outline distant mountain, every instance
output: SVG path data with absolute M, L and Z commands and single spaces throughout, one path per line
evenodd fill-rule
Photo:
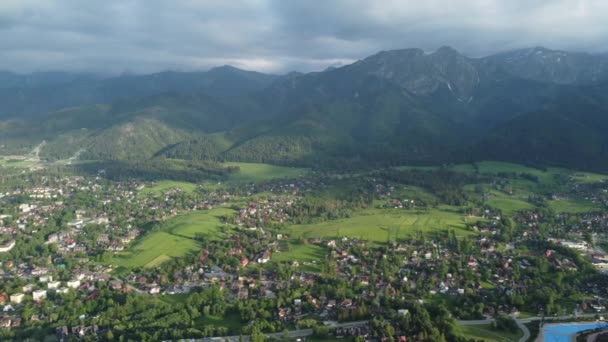
M 71 77 L 60 75 L 37 81 L 35 86 L 0 87 L 0 109 L 13 108 L 21 114 L 0 122 L 0 146 L 24 146 L 37 144 L 44 138 L 48 143 L 41 153 L 48 158 L 66 158 L 76 154 L 82 159 L 137 159 L 160 158 L 233 160 L 305 165 L 324 163 L 330 165 L 380 165 L 410 163 L 436 163 L 492 159 L 608 170 L 608 138 L 604 138 L 608 122 L 608 56 L 550 50 L 542 48 L 525 49 L 479 58 L 468 58 L 448 46 L 431 53 L 416 49 L 383 51 L 350 65 L 307 74 L 291 73 L 281 76 L 267 75 L 224 66 L 200 73 L 166 73 L 99 79 L 85 75 Z M 24 84 L 0 74 L 0 83 Z
M 481 68 L 492 78 L 502 73 L 507 77 L 517 77 L 547 83 L 578 85 L 590 84 L 608 79 L 608 55 L 595 55 L 584 53 L 576 53 L 546 49 L 542 47 L 538 47 L 507 52 L 487 57 L 479 60 Z
M 129 99 L 152 96 L 168 92 L 174 92 L 186 94 L 203 94 L 216 97 L 230 97 L 243 96 L 269 86 L 278 76 L 243 70 L 228 66 L 223 66 L 204 72 L 164 72 L 147 75 L 127 75 L 109 78 L 102 78 L 81 74 L 57 73 L 38 73 L 30 75 L 18 75 L 11 73 L 0 73 L 0 118 L 42 117 L 50 112 L 66 108 L 91 104 L 109 103 L 121 99 Z

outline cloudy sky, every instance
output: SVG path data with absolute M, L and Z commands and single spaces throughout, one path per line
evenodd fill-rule
M 213 66 L 228 64 L 247 69 L 278 73 L 293 70 L 310 71 L 351 62 L 381 50 L 409 47 L 418 47 L 431 51 L 443 45 L 449 45 L 470 56 L 480 56 L 521 47 L 543 46 L 551 48 L 595 52 L 608 52 L 608 0 L 277 0 L 0 0 L 0 69 L 21 72 L 56 70 L 120 73 L 126 71 L 139 73 L 166 70 L 205 70 Z

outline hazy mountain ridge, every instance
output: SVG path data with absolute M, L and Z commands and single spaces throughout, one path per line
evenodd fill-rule
M 608 120 L 607 107 L 608 56 L 556 51 L 540 48 L 526 49 L 480 58 L 469 58 L 448 47 L 442 47 L 431 54 L 417 48 L 381 52 L 350 65 L 307 74 L 293 73 L 282 76 L 266 75 L 225 66 L 199 73 L 164 73 L 97 80 L 72 80 L 64 75 L 56 78 L 68 82 L 45 94 L 40 87 L 28 88 L 20 99 L 40 91 L 43 104 L 25 106 L 38 118 L 32 125 L 20 124 L 20 137 L 31 135 L 49 140 L 49 152 L 55 139 L 88 147 L 82 158 L 107 159 L 132 159 L 158 157 L 255 161 L 288 164 L 307 164 L 336 159 L 387 164 L 414 162 L 443 162 L 484 158 L 533 162 L 589 168 L 608 168 L 602 160 L 608 141 L 600 131 Z M 83 106 L 52 113 L 41 110 L 67 102 L 91 102 Z M 65 147 L 65 153 L 48 153 L 53 158 L 64 157 L 75 149 Z M 0 85 L 0 99 L 15 90 Z M 2 132 L 0 140 L 10 141 L 10 134 Z M 564 155 L 570 151 L 584 157 L 574 158 Z M 0 103 L 5 110 L 17 102 Z M 134 134 L 123 137 L 126 128 Z M 63 91 L 70 95 L 61 100 Z

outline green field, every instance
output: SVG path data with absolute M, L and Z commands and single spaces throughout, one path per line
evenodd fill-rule
M 253 182 L 281 178 L 295 178 L 303 175 L 308 172 L 308 169 L 272 165 L 268 164 L 254 163 L 228 162 L 223 165 L 230 166 L 237 166 L 240 168 L 240 172 L 230 175 L 229 180 L 239 182 Z
M 200 249 L 200 244 L 192 238 L 198 233 L 204 234 L 212 238 L 219 238 L 221 233 L 222 225 L 218 217 L 224 215 L 230 215 L 234 211 L 224 208 L 217 208 L 209 211 L 198 211 L 178 216 L 162 224 L 161 230 L 152 232 L 146 235 L 138 241 L 128 250 L 120 253 L 108 259 L 105 263 L 117 266 L 121 266 L 125 268 L 144 267 L 155 267 L 175 257 L 181 257 Z
M 493 330 L 489 324 L 487 325 L 476 325 L 460 326 L 461 335 L 465 337 L 470 338 L 477 340 L 480 339 L 486 342 L 508 342 L 510 341 L 517 342 L 523 334 L 521 331 L 514 333 Z
M 604 175 L 595 173 L 583 172 L 577 172 L 573 174 L 572 173 L 572 178 L 578 182 L 583 183 L 590 183 L 603 182 L 608 181 L 608 175 Z
M 242 327 L 243 327 L 244 323 L 242 323 L 239 315 L 234 313 L 229 313 L 224 317 L 212 316 L 213 315 L 203 316 L 197 319 L 197 323 L 199 323 L 204 326 L 208 325 L 213 326 L 220 327 L 224 327 L 228 328 L 231 332 L 235 334 L 239 332 Z
M 549 168 L 545 171 L 523 165 L 506 162 L 492 161 L 482 161 L 474 164 L 469 163 L 440 166 L 401 166 L 397 169 L 408 170 L 435 170 L 442 167 L 445 169 L 456 172 L 471 173 L 476 172 L 475 164 L 480 174 L 515 173 L 525 173 L 537 176 L 540 182 L 544 184 L 551 184 L 555 181 L 554 174 L 567 174 L 571 171 L 559 168 Z M 591 175 L 594 177 L 599 179 L 602 175 L 580 173 L 586 176 Z M 604 177 L 608 180 L 608 175 Z
M 322 246 L 313 244 L 301 244 L 293 240 L 292 241 L 281 243 L 281 252 L 275 252 L 272 256 L 272 261 L 279 262 L 290 262 L 297 261 L 300 265 L 301 269 L 309 271 L 319 271 L 318 263 L 324 259 L 327 251 L 327 249 Z
M 166 180 L 164 181 L 159 181 L 150 186 L 147 186 L 138 193 L 141 195 L 146 195 L 151 194 L 158 195 L 163 193 L 171 189 L 178 188 L 184 191 L 189 192 L 193 192 L 197 188 L 197 184 L 187 182 L 173 181 Z
M 35 165 L 36 163 L 32 161 L 26 160 L 14 159 L 10 159 L 6 157 L 0 157 L 0 167 L 15 168 L 29 168 Z
M 598 209 L 596 205 L 590 201 L 581 199 L 580 200 L 570 199 L 565 199 L 561 200 L 551 200 L 547 202 L 550 208 L 551 208 L 557 213 L 567 212 L 568 213 L 578 213 L 587 212 Z
M 415 211 L 387 209 L 366 209 L 354 214 L 353 217 L 311 224 L 295 225 L 289 228 L 292 236 L 297 238 L 332 237 L 353 237 L 378 242 L 384 242 L 405 237 L 419 231 L 424 232 L 438 230 L 457 229 L 457 235 L 470 235 L 475 233 L 465 229 L 465 220 L 463 215 L 448 208 L 435 209 Z
M 187 238 L 194 238 L 198 234 L 203 234 L 211 239 L 221 237 L 221 230 L 224 229 L 224 225 L 220 221 L 219 217 L 224 216 L 230 216 L 234 214 L 233 210 L 226 208 L 216 208 L 208 211 L 198 211 L 179 216 L 169 221 L 166 225 L 164 229 L 171 234 Z
M 198 243 L 194 240 L 173 235 L 163 231 L 159 231 L 148 234 L 127 251 L 118 254 L 109 259 L 106 263 L 116 266 L 120 266 L 128 268 L 139 267 L 152 267 L 157 266 L 163 262 L 175 257 L 180 257 L 192 252 L 197 251 L 200 247 Z
M 487 204 L 495 208 L 499 208 L 502 212 L 508 215 L 512 215 L 521 210 L 530 209 L 534 207 L 531 204 L 521 200 L 514 198 L 500 197 L 496 196 L 487 200 Z

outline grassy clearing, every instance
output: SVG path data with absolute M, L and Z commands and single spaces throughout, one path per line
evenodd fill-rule
M 333 237 L 355 237 L 366 240 L 378 242 L 385 242 L 389 240 L 404 238 L 418 231 L 427 232 L 437 230 L 456 229 L 458 235 L 470 235 L 475 233 L 465 229 L 465 220 L 463 215 L 446 208 L 414 211 L 399 211 L 387 209 L 369 209 L 358 212 L 353 217 L 311 224 L 297 225 L 290 227 L 291 236 L 296 238 Z
M 224 317 L 214 316 L 211 315 L 207 316 L 203 316 L 197 319 L 197 323 L 198 323 L 204 326 L 208 326 L 225 327 L 229 329 L 232 333 L 238 333 L 244 324 L 242 323 L 239 314 L 228 314 Z
M 230 176 L 229 180 L 237 182 L 253 182 L 281 178 L 296 178 L 308 172 L 308 169 L 272 165 L 268 164 L 254 163 L 230 162 L 223 164 L 227 166 L 238 166 L 241 171 Z
M 223 229 L 225 228 L 224 224 L 220 222 L 220 217 L 234 214 L 233 209 L 223 208 L 217 208 L 207 211 L 197 211 L 176 217 L 167 223 L 165 230 L 171 234 L 187 238 L 194 238 L 198 234 L 202 234 L 211 239 L 219 238 Z
M 476 340 L 481 339 L 487 342 L 507 342 L 511 341 L 515 342 L 519 341 L 519 338 L 524 334 L 520 331 L 514 333 L 502 331 L 497 331 L 493 330 L 489 324 L 487 325 L 476 325 L 462 326 L 458 328 L 461 330 L 461 335 L 467 338 L 471 338 Z
M 568 173 L 568 170 L 557 168 L 549 168 L 545 171 L 538 169 L 508 162 L 490 161 L 482 161 L 474 164 L 469 163 L 440 166 L 401 166 L 397 169 L 406 170 L 423 170 L 425 171 L 436 170 L 443 167 L 445 169 L 456 172 L 469 173 L 479 172 L 481 174 L 514 173 L 526 173 L 538 177 L 540 183 L 547 185 L 555 184 L 555 174 L 563 174 Z
M 327 251 L 323 246 L 311 244 L 301 244 L 294 240 L 282 243 L 281 252 L 275 252 L 272 256 L 272 260 L 276 262 L 291 262 L 296 261 L 300 264 L 300 268 L 307 271 L 320 271 L 318 263 L 325 258 Z
M 577 199 L 565 199 L 563 200 L 551 200 L 547 202 L 550 208 L 551 208 L 557 213 L 567 212 L 568 213 L 577 213 L 588 212 L 599 208 L 595 204 L 589 200 Z
M 526 188 L 524 183 L 528 183 L 528 181 L 517 181 L 512 184 L 513 194 L 508 194 L 502 191 L 497 190 L 489 184 L 468 184 L 464 186 L 464 190 L 473 192 L 477 186 L 481 186 L 488 195 L 489 197 L 486 201 L 487 204 L 495 208 L 499 209 L 504 213 L 508 215 L 513 215 L 518 211 L 533 208 L 533 205 L 527 202 L 528 196 L 532 193 Z
M 157 266 L 162 262 L 166 261 L 174 257 L 181 257 L 189 253 L 197 251 L 201 246 L 194 240 L 174 235 L 162 231 L 158 231 L 149 234 L 143 238 L 127 251 L 112 257 L 107 263 L 117 266 L 122 266 L 128 268 L 140 267 L 144 266 L 149 267 Z
M 127 268 L 142 267 L 155 267 L 175 257 L 181 257 L 200 249 L 200 244 L 193 239 L 199 233 L 207 236 L 211 239 L 217 238 L 221 238 L 222 234 L 223 225 L 220 221 L 219 217 L 223 215 L 231 215 L 233 210 L 225 208 L 218 208 L 208 211 L 197 211 L 178 216 L 164 223 L 160 231 L 154 231 L 145 236 L 127 251 L 121 253 L 109 259 L 106 263 Z
M 171 257 L 164 254 L 161 255 L 155 258 L 151 261 L 145 264 L 144 266 L 149 268 L 158 266 L 166 261 L 170 260 L 171 258 Z
M 166 181 L 161 181 L 154 183 L 154 185 L 146 187 L 139 192 L 141 196 L 150 194 L 159 195 L 171 189 L 178 188 L 184 191 L 189 192 L 193 192 L 197 188 L 197 184 L 186 182 L 174 181 L 164 180 Z
M 26 169 L 31 167 L 35 165 L 36 163 L 32 161 L 28 160 L 17 159 L 13 159 L 6 157 L 0 157 L 0 167 L 13 168 L 19 169 L 23 168 Z
M 509 215 L 513 215 L 520 210 L 524 210 L 533 208 L 533 205 L 524 201 L 514 198 L 509 198 L 504 196 L 498 196 L 491 198 L 487 200 L 487 204 L 493 207 L 498 208 L 504 213 Z
M 571 177 L 576 181 L 582 183 L 592 183 L 603 182 L 608 181 L 608 175 L 599 174 L 595 173 L 583 172 L 577 172 L 571 175 Z

